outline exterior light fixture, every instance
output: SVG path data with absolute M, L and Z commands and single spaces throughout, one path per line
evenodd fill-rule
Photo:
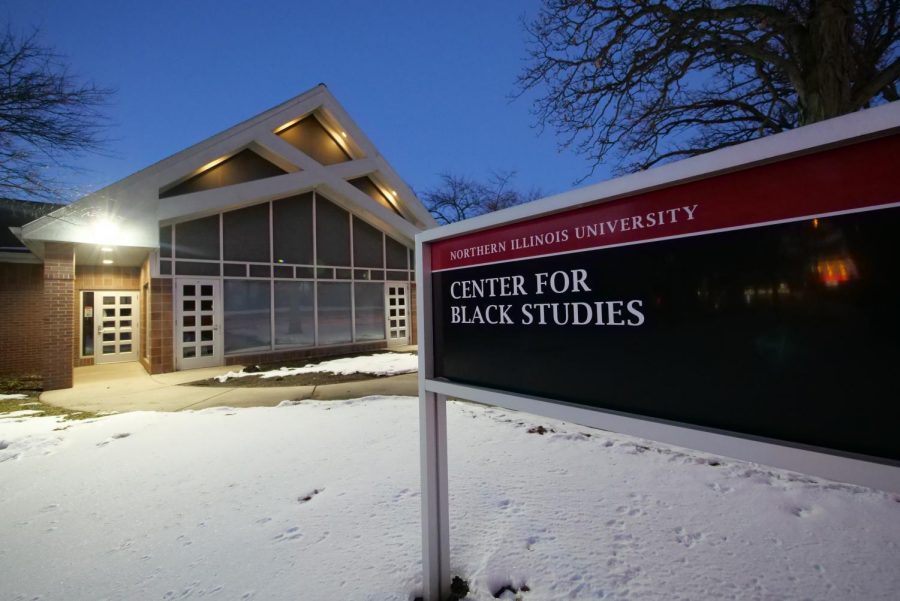
M 101 244 L 109 245 L 115 241 L 120 234 L 120 229 L 117 223 L 106 217 L 103 217 L 94 222 L 93 227 L 93 231 L 94 239 Z
M 108 265 L 112 264 L 115 262 L 111 259 L 103 259 L 102 262 L 103 264 Z
M 341 135 L 343 138 L 347 138 L 347 134 L 346 131 L 341 130 Z

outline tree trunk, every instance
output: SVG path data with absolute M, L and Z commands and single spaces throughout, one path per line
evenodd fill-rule
M 800 50 L 803 78 L 802 86 L 798 86 L 798 100 L 800 112 L 800 126 L 830 118 L 852 111 L 851 98 L 854 62 L 852 56 L 851 40 L 853 32 L 853 0 L 813 0 L 807 30 Z

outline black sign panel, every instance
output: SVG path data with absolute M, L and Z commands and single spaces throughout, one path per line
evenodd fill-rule
M 886 209 L 602 249 L 433 272 L 434 377 L 457 382 L 771 439 L 896 462 L 900 460 L 896 405 L 900 400 L 900 208 Z

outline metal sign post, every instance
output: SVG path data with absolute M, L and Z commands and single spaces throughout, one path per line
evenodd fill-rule
M 447 449 L 446 396 L 426 390 L 425 381 L 433 374 L 433 360 L 431 353 L 420 350 L 430 348 L 432 341 L 431 324 L 431 281 L 424 271 L 424 261 L 430 261 L 430 249 L 417 241 L 416 279 L 417 283 L 416 296 L 419 355 L 420 466 L 421 474 L 423 574 L 424 600 L 429 601 L 442 601 L 450 592 L 448 470 Z
M 900 443 L 894 427 L 900 386 L 894 374 L 900 356 L 900 174 L 900 101 L 422 233 L 416 236 L 424 585 L 425 601 L 443 601 L 450 588 L 446 397 L 465 399 L 846 482 L 900 492 Z
M 449 512 L 447 460 L 446 397 L 432 392 L 420 393 L 420 416 L 422 495 L 422 535 L 425 600 L 440 600 L 446 598 L 450 588 L 449 543 Z

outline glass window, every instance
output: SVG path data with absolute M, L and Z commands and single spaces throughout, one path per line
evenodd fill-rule
M 263 262 L 270 262 L 269 235 L 269 203 L 264 203 L 242 209 L 223 213 L 222 219 L 223 241 L 223 250 L 224 260 Z
M 171 246 L 172 240 L 172 226 L 167 226 L 159 228 L 160 257 L 172 257 L 172 250 Z
M 354 265 L 357 267 L 371 267 L 384 268 L 383 247 L 383 236 L 381 232 L 367 223 L 357 218 L 353 218 L 353 249 Z
M 317 195 L 316 202 L 316 225 L 317 259 L 319 265 L 347 266 L 351 264 L 350 256 L 349 219 L 349 213 L 329 201 L 321 195 Z
M 240 280 L 224 280 L 224 343 L 226 352 L 269 346 L 271 342 L 270 293 L 270 283 L 266 281 Z
M 318 323 L 319 345 L 325 345 L 352 341 L 351 308 L 351 292 L 349 283 L 327 283 L 319 282 L 318 287 Z
M 390 237 L 386 237 L 386 253 L 387 267 L 391 269 L 407 269 L 407 247 L 406 247 Z
M 286 345 L 309 346 L 314 344 L 314 282 L 275 282 L 275 345 Z
M 384 288 L 383 284 L 363 283 L 355 283 L 355 305 L 356 337 L 357 341 L 383 340 L 385 336 L 384 309 Z
M 247 268 L 245 264 L 224 264 L 224 276 L 230 276 L 247 277 Z
M 94 293 L 91 291 L 83 291 L 82 296 L 82 356 L 89 356 L 94 354 Z
M 175 267 L 176 275 L 195 275 L 216 276 L 220 275 L 219 263 L 205 263 L 197 262 L 177 261 Z
M 219 215 L 182 223 L 175 225 L 176 248 L 175 250 L 176 258 L 186 259 L 219 260 Z
M 306 264 L 313 264 L 312 193 L 308 193 L 273 202 L 273 249 L 275 262 Z

